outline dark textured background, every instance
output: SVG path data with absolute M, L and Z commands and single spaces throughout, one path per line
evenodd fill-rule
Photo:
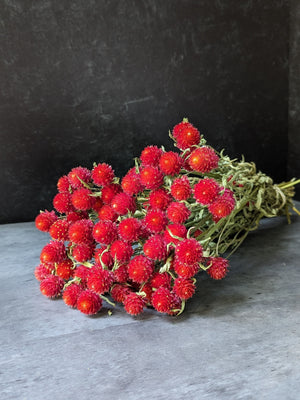
M 87 0 L 59 1 L 1 0 L 0 7 L 1 50 L 0 59 L 1 78 L 0 101 L 0 191 L 0 222 L 8 222 L 32 220 L 40 209 L 50 208 L 55 191 L 57 179 L 77 165 L 91 167 L 93 162 L 110 162 L 119 176 L 132 165 L 133 157 L 139 155 L 144 145 L 157 144 L 172 148 L 167 132 L 184 117 L 188 117 L 217 149 L 225 148 L 232 157 L 243 154 L 276 180 L 282 180 L 300 174 L 297 105 L 299 91 L 294 90 L 291 103 L 296 109 L 288 114 L 289 87 L 300 84 L 297 74 L 297 35 L 290 32 L 290 20 L 299 31 L 293 9 L 298 9 L 297 2 L 280 1 L 192 0 Z M 294 69 L 289 68 L 289 38 L 293 41 Z M 298 150 L 294 144 L 298 139 Z M 289 124 L 292 132 L 289 138 Z

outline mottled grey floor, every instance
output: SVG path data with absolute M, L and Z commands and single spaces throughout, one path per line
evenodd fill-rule
M 49 400 L 55 399 L 144 400 L 177 400 L 181 399 L 210 400 L 266 400 L 296 400 L 300 397 L 300 219 L 295 217 L 289 226 L 283 217 L 264 222 L 259 230 L 249 236 L 244 244 L 231 259 L 231 271 L 227 278 L 221 282 L 209 280 L 203 273 L 199 278 L 197 294 L 188 302 L 185 313 L 177 318 L 168 317 L 149 310 L 141 317 L 130 317 L 120 308 L 114 309 L 110 317 L 107 311 L 113 307 L 105 307 L 97 317 L 88 317 L 65 306 L 62 300 L 49 300 L 40 294 L 38 284 L 33 275 L 34 267 L 38 264 L 40 250 L 47 241 L 49 236 L 36 230 L 33 223 L 8 224 L 0 226 L 0 250 L 1 254 L 0 279 L 1 332 L 0 361 L 0 399 Z

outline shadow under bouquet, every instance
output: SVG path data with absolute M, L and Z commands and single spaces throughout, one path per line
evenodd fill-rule
M 57 185 L 58 191 L 53 200 L 54 211 L 41 211 L 34 221 L 39 230 L 50 233 L 51 241 L 41 249 L 40 263 L 35 269 L 35 276 L 40 283 L 40 289 L 43 295 L 52 298 L 61 296 L 66 304 L 88 315 L 99 313 L 104 300 L 110 304 L 121 303 L 129 314 L 138 315 L 147 307 L 151 307 L 162 313 L 177 315 L 183 312 L 187 300 L 192 297 L 196 289 L 197 274 L 203 270 L 213 279 L 219 280 L 225 277 L 229 268 L 228 256 L 239 247 L 250 231 L 257 229 L 261 219 L 285 215 L 289 223 L 291 210 L 300 214 L 293 204 L 294 188 L 300 181 L 295 179 L 275 185 L 272 179 L 256 169 L 255 163 L 232 159 L 223 152 L 219 153 L 206 143 L 205 137 L 185 118 L 168 133 L 177 150 L 167 151 L 154 145 L 145 147 L 135 164 L 122 179 L 116 177 L 111 166 L 106 163 L 94 164 L 93 168 L 75 167 L 66 175 L 59 178 Z

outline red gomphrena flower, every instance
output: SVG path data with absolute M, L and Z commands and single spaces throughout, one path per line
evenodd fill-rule
M 138 255 L 131 259 L 131 260 L 128 265 L 128 272 L 129 278 L 133 281 L 137 283 L 143 283 L 149 279 L 152 274 L 154 269 L 154 265 L 153 261 L 142 255 Z
M 66 259 L 66 260 L 56 264 L 56 275 L 60 277 L 65 280 L 66 280 L 70 279 L 73 275 L 74 270 L 73 267 L 73 263 L 70 259 Z
M 78 262 L 85 262 L 91 259 L 93 256 L 95 248 L 95 246 L 93 242 L 92 242 L 89 244 L 84 243 L 76 244 L 72 249 L 72 255 L 74 259 Z
M 166 215 L 162 210 L 156 209 L 149 209 L 143 221 L 148 230 L 153 233 L 158 233 L 162 232 L 165 228 L 168 222 Z
M 128 214 L 128 212 L 134 213 L 136 209 L 136 204 L 135 199 L 131 196 L 125 193 L 119 193 L 115 195 L 110 204 L 113 210 L 119 215 L 124 215 Z
M 213 149 L 209 147 L 205 146 L 203 146 L 192 151 L 192 152 L 189 157 L 188 162 L 193 171 L 197 171 L 203 173 L 207 173 L 214 169 L 218 167 L 218 164 L 219 158 Z
M 189 180 L 186 175 L 178 178 L 176 178 L 173 182 L 171 186 L 171 193 L 175 200 L 180 201 L 187 200 L 191 195 L 192 191 Z
M 144 254 L 148 257 L 153 260 L 164 260 L 167 256 L 167 245 L 162 236 L 158 234 L 154 234 L 156 235 L 149 236 L 151 237 L 145 241 L 143 248 Z
M 118 232 L 121 238 L 125 241 L 127 241 L 131 243 L 137 241 L 140 235 L 141 231 L 141 222 L 137 218 L 131 217 L 125 219 L 121 221 L 120 222 L 118 226 Z
M 184 300 L 186 300 L 193 296 L 195 292 L 196 287 L 192 279 L 184 277 L 180 277 L 175 279 L 173 289 L 174 293 L 179 297 Z
M 58 218 L 55 213 L 54 211 L 49 212 L 49 211 L 46 210 L 46 211 L 40 213 L 35 219 L 35 225 L 38 230 L 45 232 L 49 232 L 49 230 L 51 226 Z
M 114 279 L 115 281 L 121 283 L 126 283 L 128 280 L 129 279 L 128 274 L 128 269 L 127 264 L 121 264 L 113 271 Z
M 104 247 L 97 248 L 94 254 L 95 260 L 96 263 L 102 265 L 103 265 L 109 269 L 113 266 L 114 262 L 113 258 L 109 250 L 108 251 L 108 246 L 102 246 Z
M 79 296 L 83 290 L 83 288 L 79 285 L 75 283 L 74 283 L 69 286 L 68 285 L 64 291 L 63 290 L 63 295 L 62 297 L 66 305 L 67 305 L 73 308 L 76 308 L 77 304 L 77 300 Z
M 100 222 L 96 223 L 93 229 L 93 236 L 95 240 L 99 243 L 107 245 L 111 244 L 111 243 L 117 239 L 117 229 L 116 224 L 110 221 L 98 221 Z
M 131 245 L 129 243 L 122 240 L 117 240 L 111 244 L 110 251 L 112 257 L 119 262 L 125 262 L 129 261 L 133 253 L 133 249 Z
M 149 195 L 149 203 L 152 209 L 155 209 L 166 210 L 168 206 L 172 201 L 172 197 L 171 196 L 165 189 L 161 188 L 151 192 Z
M 140 160 L 141 160 L 143 166 L 158 166 L 160 158 L 163 152 L 162 149 L 161 149 L 156 146 L 148 146 L 144 148 L 140 156 Z
M 49 233 L 52 238 L 53 239 L 61 241 L 66 241 L 69 239 L 68 235 L 68 231 L 70 224 L 71 223 L 66 220 L 59 219 L 52 224 L 50 228 Z
M 95 201 L 92 207 L 92 209 L 98 213 L 101 209 L 103 205 L 103 202 L 101 198 L 99 197 L 95 197 Z
M 163 313 L 167 313 L 170 311 L 173 304 L 173 296 L 171 292 L 168 288 L 160 286 L 152 295 L 152 304 L 154 308 L 158 311 Z
M 66 257 L 66 249 L 63 242 L 59 241 L 51 241 L 51 242 L 45 245 L 42 250 L 40 256 L 41 263 L 57 263 L 63 261 Z
M 72 211 L 66 215 L 66 219 L 67 221 L 72 223 L 83 219 L 87 219 L 88 217 L 88 213 L 84 211 Z
M 207 260 L 208 265 L 210 265 L 210 266 L 206 271 L 210 277 L 216 280 L 218 280 L 223 279 L 226 275 L 228 271 L 229 265 L 228 260 L 221 257 L 209 257 Z
M 113 282 L 113 276 L 112 272 L 102 268 L 101 266 L 97 265 L 91 268 L 88 278 L 87 283 L 87 285 L 88 289 L 92 290 L 96 293 L 100 295 L 106 293 L 104 292 L 108 292 Z
M 112 183 L 112 182 L 114 178 L 115 177 L 114 172 L 111 166 L 105 163 L 101 163 L 94 167 L 92 171 L 92 178 L 95 184 L 99 186 L 106 186 Z
M 169 289 L 170 289 L 171 285 L 171 279 L 172 279 L 169 273 L 165 272 L 159 273 L 161 272 L 157 272 L 153 274 L 153 275 L 150 282 L 152 286 L 152 287 L 157 289 L 160 287 L 165 287 Z
M 173 264 L 175 272 L 176 272 L 178 276 L 182 277 L 189 278 L 193 277 L 195 274 L 199 272 L 200 268 L 199 263 L 197 262 L 193 264 L 186 264 L 181 262 L 177 260 L 175 260 L 174 264 Z
M 98 216 L 100 220 L 106 220 L 114 222 L 117 220 L 118 216 L 118 215 L 112 208 L 112 207 L 106 204 L 105 206 L 104 204 L 98 212 Z
M 173 129 L 172 134 L 176 141 L 176 145 L 179 149 L 184 150 L 190 147 L 195 145 L 199 145 L 200 139 L 200 134 L 199 130 L 195 128 L 192 124 L 186 121 L 183 121 L 175 126 Z
M 176 202 L 171 202 L 166 211 L 168 219 L 172 222 L 176 224 L 181 224 L 185 222 L 189 217 L 191 213 L 190 211 L 184 203 Z
M 235 207 L 235 201 L 233 195 L 233 193 L 228 189 L 226 189 L 224 193 L 215 199 L 209 206 L 209 210 L 212 215 L 215 222 L 218 222 L 221 218 L 225 218 L 227 216 L 231 214 Z
M 157 167 L 151 166 L 146 166 L 141 169 L 140 174 L 140 179 L 143 186 L 147 189 L 153 190 L 157 189 L 162 185 L 164 181 L 163 174 Z
M 71 194 L 67 192 L 62 192 L 64 193 L 60 193 L 56 194 L 53 200 L 53 205 L 56 210 L 60 213 L 68 213 L 75 210 L 74 209 L 74 208 L 71 201 Z
M 85 211 L 93 208 L 94 205 L 96 200 L 92 195 L 92 191 L 86 188 L 82 188 L 75 190 L 71 197 L 71 199 L 72 203 L 75 208 L 75 209 Z
M 123 303 L 127 295 L 128 295 L 132 292 L 131 291 L 128 286 L 120 284 L 114 284 L 111 289 L 110 292 L 111 295 L 114 301 L 121 303 Z
M 179 296 L 177 296 L 173 291 L 171 292 L 172 298 L 172 302 L 170 310 L 166 313 L 169 315 L 174 316 L 178 315 L 178 314 L 181 310 L 182 305 L 182 301 Z
M 36 267 L 34 272 L 35 278 L 39 281 L 41 281 L 49 275 L 51 274 L 44 264 L 41 264 Z
M 88 219 L 84 219 L 75 222 L 70 225 L 68 232 L 69 239 L 72 243 L 79 244 L 90 244 L 93 240 L 93 234 L 92 236 L 93 228 L 94 226 L 92 221 Z
M 121 192 L 122 192 L 122 190 L 121 185 L 113 183 L 102 188 L 101 194 L 101 198 L 104 204 L 110 204 L 115 195 Z
M 62 193 L 65 192 L 69 192 L 70 187 L 70 183 L 68 177 L 65 175 L 58 179 L 57 186 L 58 192 Z
M 135 168 L 131 168 L 128 172 L 123 178 L 121 184 L 123 191 L 127 194 L 131 196 L 137 194 L 143 190 L 143 186 L 140 180 L 140 175 L 137 173 Z
M 199 182 L 195 184 L 194 189 L 194 196 L 197 202 L 203 205 L 208 205 L 212 203 L 217 197 L 221 189 L 218 183 L 215 179 L 211 178 L 204 178 L 199 181 Z
M 185 239 L 179 243 L 176 247 L 175 251 L 176 259 L 181 263 L 192 265 L 193 264 L 198 263 L 201 261 L 203 252 L 202 247 L 199 242 L 198 243 L 196 239 L 193 238 L 189 239 Z
M 134 292 L 130 292 L 125 298 L 124 303 L 124 307 L 127 313 L 132 315 L 136 315 L 141 314 L 145 306 L 145 301 L 142 296 Z
M 50 298 L 54 298 L 60 296 L 61 293 L 64 286 L 64 280 L 58 276 L 53 275 L 49 275 L 43 279 L 40 283 L 40 290 L 43 295 Z
M 77 302 L 77 309 L 83 313 L 88 315 L 92 315 L 98 313 L 102 307 L 102 300 L 99 295 L 94 292 L 90 290 L 83 290 L 78 297 Z
M 167 244 L 173 242 L 176 246 L 181 240 L 179 239 L 183 239 L 186 238 L 187 234 L 187 230 L 184 224 L 169 224 L 164 232 L 164 240 L 165 240 Z
M 159 164 L 160 169 L 164 174 L 173 176 L 178 174 L 180 171 L 182 164 L 182 160 L 178 153 L 177 153 L 171 151 L 163 153 L 160 159 Z
M 91 181 L 91 171 L 88 169 L 80 166 L 74 168 L 69 172 L 68 177 L 69 182 L 73 190 L 74 189 L 78 189 L 84 187 L 84 184 L 80 181 L 82 181 L 87 184 Z
M 90 268 L 86 267 L 83 265 L 78 265 L 74 270 L 73 277 L 79 279 L 80 279 L 80 283 L 81 287 L 86 288 L 87 284 L 88 277 L 90 272 Z

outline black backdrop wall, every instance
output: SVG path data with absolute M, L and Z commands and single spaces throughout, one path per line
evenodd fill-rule
M 188 117 L 217 149 L 226 148 L 229 155 L 236 156 L 243 154 L 276 180 L 284 180 L 287 176 L 288 146 L 289 38 L 290 6 L 288 1 L 184 0 L 62 0 L 58 1 L 38 0 L 2 0 L 0 4 L 1 31 L 0 62 L 1 73 L 0 158 L 1 173 L 0 178 L 0 222 L 10 222 L 32 220 L 40 209 L 50 209 L 58 178 L 77 165 L 92 167 L 93 162 L 110 162 L 118 175 L 122 175 L 132 164 L 133 157 L 138 156 L 145 145 L 156 144 L 172 148 L 167 132 L 184 117 Z M 289 174 L 299 173 L 299 163 L 289 168 Z

